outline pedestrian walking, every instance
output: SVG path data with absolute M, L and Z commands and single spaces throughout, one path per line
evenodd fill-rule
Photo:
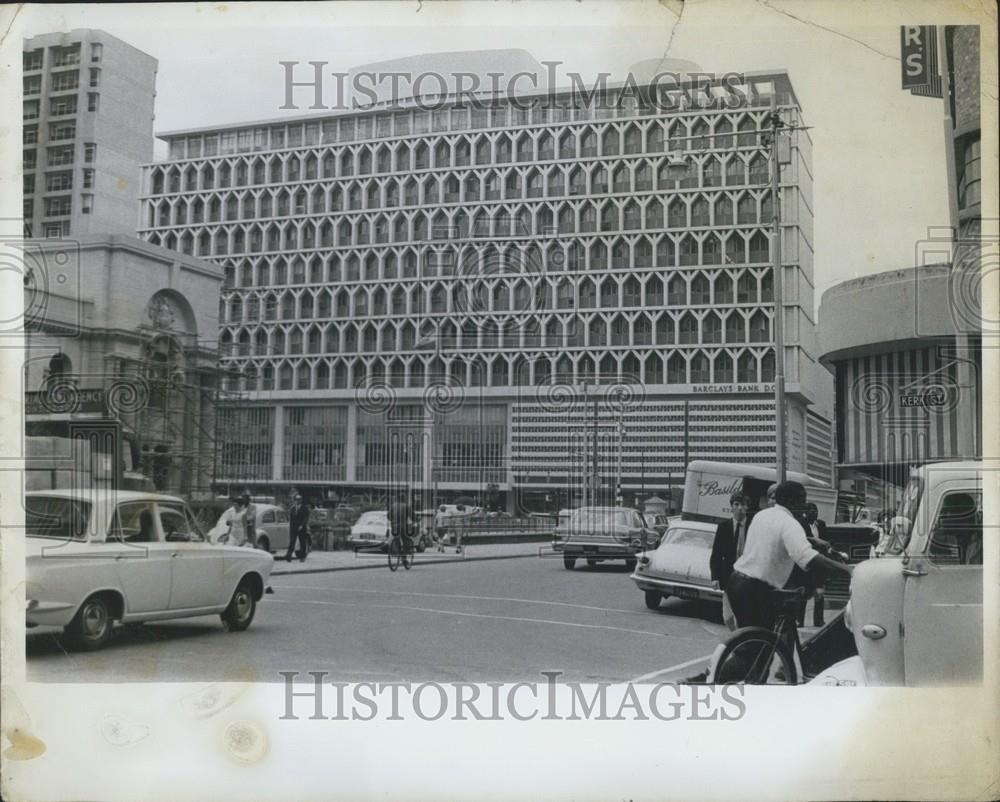
M 240 497 L 240 501 L 243 508 L 245 529 L 246 533 L 246 541 L 249 546 L 253 548 L 257 548 L 256 516 L 257 512 L 256 507 L 252 502 L 248 489 L 244 489 Z
M 291 563 L 293 552 L 297 555 L 300 561 L 304 562 L 308 553 L 309 536 L 308 531 L 308 524 L 310 513 L 310 507 L 293 488 L 291 498 L 292 503 L 289 512 L 289 545 L 284 559 Z M 299 549 L 295 550 L 296 541 L 299 541 Z
M 234 495 L 231 499 L 232 505 L 223 515 L 221 521 L 226 527 L 226 532 L 220 535 L 219 541 L 232 546 L 242 546 L 247 543 L 246 510 L 240 497 Z
M 742 492 L 738 491 L 731 495 L 730 500 L 731 517 L 718 525 L 713 543 L 710 559 L 710 567 L 713 584 L 717 589 L 725 590 L 733 570 L 733 566 L 744 550 L 748 525 L 747 515 L 749 500 Z M 723 620 L 731 630 L 735 629 L 735 619 L 725 594 L 723 594 Z

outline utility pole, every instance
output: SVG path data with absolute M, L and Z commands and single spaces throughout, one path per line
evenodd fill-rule
M 785 385 L 785 364 L 783 322 L 783 281 L 781 251 L 781 238 L 780 172 L 781 166 L 778 143 L 778 131 L 784 124 L 778 112 L 776 95 L 772 93 L 770 119 L 771 192 L 773 213 L 772 256 L 772 275 L 774 310 L 776 434 L 776 470 L 778 483 L 784 482 L 786 478 Z
M 599 403 L 596 391 L 593 403 L 592 455 L 592 475 L 591 480 L 592 492 L 592 505 L 596 506 L 598 493 L 599 479 L 598 438 L 599 423 L 598 421 Z
M 619 411 L 618 431 L 617 468 L 616 505 L 623 506 L 624 499 L 623 494 L 623 451 L 624 429 L 624 406 Z
M 689 400 L 685 400 L 683 408 L 683 459 L 682 473 L 686 472 L 689 461 Z

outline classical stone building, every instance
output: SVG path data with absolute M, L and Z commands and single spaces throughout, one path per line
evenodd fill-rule
M 24 391 L 28 440 L 28 474 L 53 470 L 49 456 L 30 451 L 32 436 L 66 437 L 72 424 L 79 430 L 108 428 L 120 432 L 128 448 L 118 450 L 126 469 L 151 477 L 158 488 L 198 497 L 209 493 L 215 455 L 215 419 L 218 320 L 217 300 L 223 272 L 218 266 L 126 236 L 91 234 L 75 241 L 35 240 L 26 251 L 31 271 L 26 280 L 26 298 Z

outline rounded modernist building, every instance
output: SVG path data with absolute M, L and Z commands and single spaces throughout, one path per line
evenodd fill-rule
M 911 468 L 929 462 L 971 458 L 982 454 L 980 422 L 982 387 L 980 337 L 974 327 L 978 306 L 973 294 L 965 293 L 963 273 L 956 273 L 950 264 L 935 264 L 885 272 L 841 283 L 824 293 L 820 308 L 820 360 L 835 376 L 836 466 L 842 489 L 888 486 L 879 503 L 892 506 L 892 488 L 904 486 Z

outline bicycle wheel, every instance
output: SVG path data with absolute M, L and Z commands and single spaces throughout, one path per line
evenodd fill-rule
M 409 570 L 413 562 L 414 556 L 414 544 L 412 538 L 403 535 L 402 542 L 401 560 L 405 569 Z
M 773 631 L 758 627 L 750 627 L 737 631 L 726 643 L 716 665 L 714 684 L 750 684 L 754 685 L 775 684 L 795 685 L 797 681 L 795 665 L 787 647 Z
M 399 565 L 401 548 L 400 547 L 400 542 L 398 538 L 393 537 L 390 541 L 387 549 L 388 559 L 388 564 L 391 571 L 396 571 Z

